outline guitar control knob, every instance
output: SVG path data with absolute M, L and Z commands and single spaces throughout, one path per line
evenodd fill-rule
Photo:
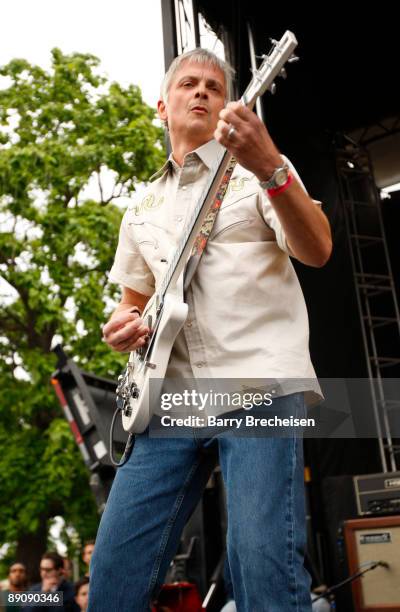
M 124 407 L 123 412 L 125 417 L 130 417 L 132 413 L 132 410 L 129 404 L 129 402 L 126 402 Z
M 130 390 L 130 394 L 131 398 L 136 399 L 139 397 L 139 389 L 137 385 L 133 382 L 131 385 Z

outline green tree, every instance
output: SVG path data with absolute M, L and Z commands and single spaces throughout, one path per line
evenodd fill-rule
M 107 281 L 107 272 L 112 264 L 122 212 L 116 203 L 118 197 L 132 195 L 138 182 L 146 181 L 165 159 L 162 129 L 154 125 L 154 111 L 142 101 L 139 88 L 132 85 L 127 88 L 108 82 L 99 73 L 99 60 L 93 56 L 81 54 L 64 55 L 59 49 L 53 49 L 51 70 L 47 71 L 18 58 L 0 69 L 0 271 L 3 278 L 0 303 L 0 542 L 17 542 L 17 555 L 33 565 L 46 544 L 49 521 L 58 514 L 84 538 L 94 535 L 98 518 L 88 483 L 88 474 L 50 384 L 50 378 L 57 361 L 50 348 L 58 336 L 67 352 L 85 369 L 104 376 L 116 377 L 127 357 L 114 354 L 101 340 L 101 328 L 119 295 L 119 288 Z M 84 198 L 84 189 L 90 181 L 97 181 L 99 192 L 98 200 Z M 113 190 L 105 194 L 104 175 L 113 177 Z

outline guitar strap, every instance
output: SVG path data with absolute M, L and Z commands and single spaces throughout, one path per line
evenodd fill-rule
M 218 191 L 213 201 L 205 218 L 202 226 L 196 238 L 189 258 L 186 267 L 184 275 L 184 291 L 187 290 L 193 277 L 199 263 L 204 250 L 206 246 L 220 208 L 227 190 L 230 179 L 237 161 L 233 156 L 230 162 L 219 186 Z

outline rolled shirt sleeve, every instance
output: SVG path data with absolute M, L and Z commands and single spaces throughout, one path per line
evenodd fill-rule
M 109 280 L 127 287 L 146 296 L 150 296 L 154 293 L 155 283 L 153 274 L 146 263 L 134 239 L 129 223 L 129 210 L 127 210 L 124 215 L 120 226 L 119 239 L 114 262 L 109 274 Z
M 285 234 L 278 216 L 271 203 L 271 201 L 265 190 L 262 190 L 262 206 L 264 218 L 266 222 L 275 232 L 277 243 L 282 250 L 292 256 L 294 256 L 289 247 L 287 241 Z M 297 171 L 290 160 L 286 156 L 282 155 L 281 156 L 288 165 L 292 174 L 307 194 L 308 193 Z M 317 206 L 322 207 L 322 203 L 316 200 L 312 200 Z

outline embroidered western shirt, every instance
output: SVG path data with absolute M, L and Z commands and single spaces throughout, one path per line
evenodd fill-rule
M 167 378 L 272 379 L 279 381 L 280 394 L 309 391 L 308 398 L 320 396 L 320 390 L 310 358 L 308 316 L 302 291 L 290 258 L 290 252 L 283 229 L 267 195 L 260 187 L 257 178 L 240 165 L 236 165 L 224 199 L 204 252 L 185 297 L 189 307 L 188 317 L 174 344 L 167 373 Z M 179 167 L 171 156 L 157 174 L 140 201 L 134 201 L 125 212 L 121 225 L 115 260 L 109 276 L 110 280 L 150 297 L 160 285 L 168 262 L 177 245 L 183 229 L 209 178 L 210 169 L 221 146 L 214 139 L 185 156 L 183 166 Z M 284 158 L 301 184 L 300 178 L 289 160 Z

